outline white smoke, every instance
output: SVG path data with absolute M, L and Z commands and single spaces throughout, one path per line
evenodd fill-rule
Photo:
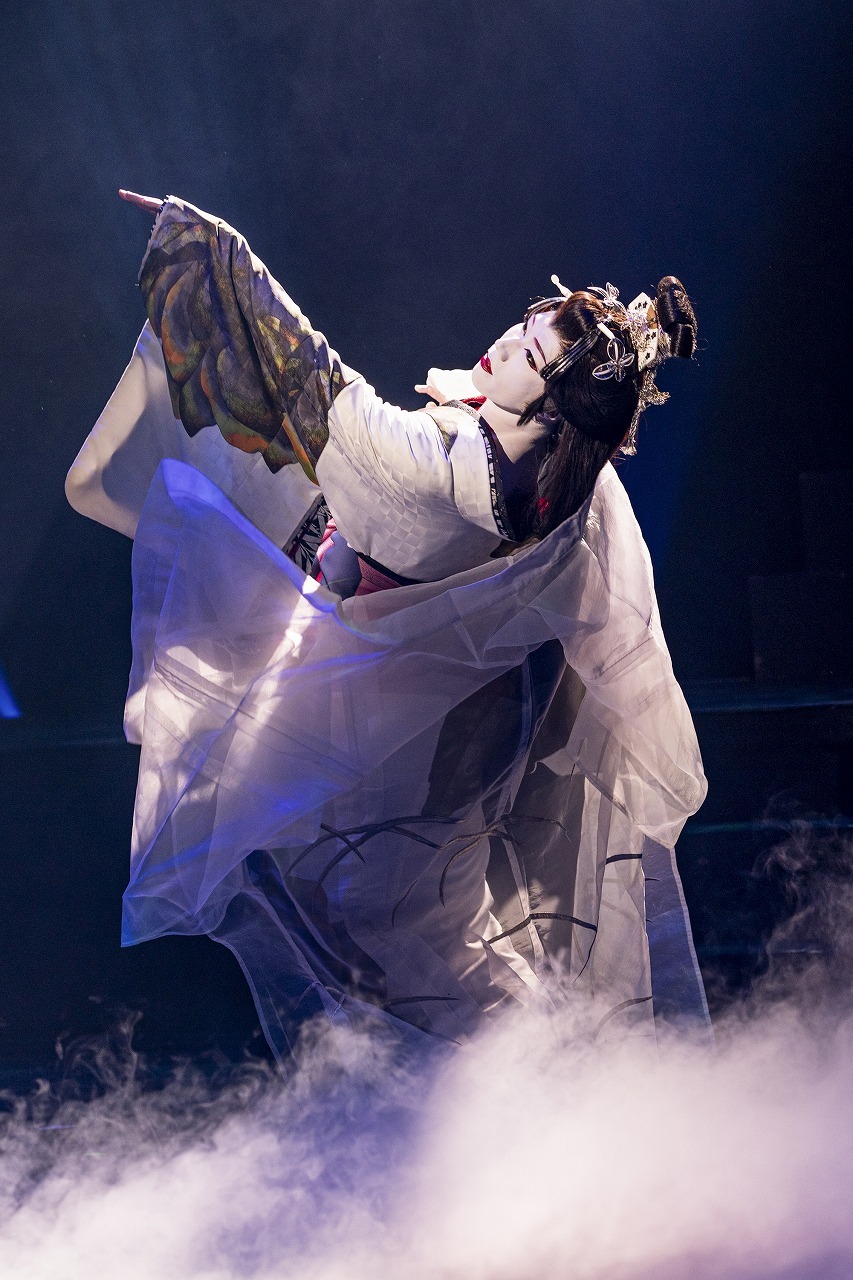
M 3 1141 L 0 1276 L 23 1280 L 235 1280 L 239 1276 L 265 1280 L 534 1280 L 848 1280 L 853 1274 L 853 1027 L 826 963 L 797 977 L 805 999 L 781 998 L 779 984 L 723 1021 L 715 1052 L 673 1038 L 655 1058 L 640 1044 L 598 1050 L 578 1041 L 564 1021 L 527 1016 L 507 1019 L 475 1044 L 413 1067 L 385 1037 L 318 1034 L 303 1048 L 299 1070 L 283 1079 L 258 1066 L 237 1069 L 227 1087 L 213 1089 L 187 1067 L 159 1092 L 137 1088 L 131 1061 L 98 1099 L 55 1104 L 44 1090 L 8 1114 Z M 836 882 L 832 918 L 848 890 Z

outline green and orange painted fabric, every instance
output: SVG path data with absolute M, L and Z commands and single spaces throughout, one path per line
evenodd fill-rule
M 247 453 L 261 453 L 271 472 L 297 462 L 316 483 L 314 468 L 328 437 L 327 414 L 334 397 L 356 376 L 343 365 L 235 229 L 175 197 L 169 197 L 158 215 L 138 277 L 149 319 L 162 346 L 174 412 L 190 435 L 215 424 L 229 444 Z

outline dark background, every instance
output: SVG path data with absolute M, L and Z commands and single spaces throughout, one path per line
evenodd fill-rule
M 778 633 L 773 608 L 795 596 L 798 615 L 835 635 L 845 580 L 843 511 L 853 457 L 849 396 L 850 256 L 845 183 L 851 160 L 846 111 L 850 13 L 848 1 L 534 0 L 295 0 L 287 5 L 246 0 L 133 4 L 126 0 L 51 0 L 6 9 L 2 41 L 3 329 L 0 399 L 0 657 L 8 719 L 0 740 L 0 829 L 7 966 L 2 995 L 6 1063 L 47 1061 L 54 1035 L 88 1027 L 96 1007 L 142 1007 L 150 1044 L 194 1048 L 250 1035 L 253 1019 L 231 959 L 202 940 L 169 940 L 122 954 L 117 949 L 119 897 L 125 872 L 135 757 L 118 736 L 129 657 L 129 542 L 71 512 L 61 491 L 65 472 L 120 375 L 145 315 L 134 283 L 150 220 L 115 197 L 117 187 L 183 196 L 235 224 L 341 354 L 389 399 L 410 406 L 428 366 L 470 365 L 556 273 L 575 288 L 613 280 L 626 301 L 670 272 L 682 278 L 700 314 L 699 360 L 662 372 L 672 403 L 646 415 L 638 457 L 621 469 L 653 553 L 666 636 L 694 706 L 712 782 L 711 806 L 694 825 L 694 840 L 759 821 L 780 798 L 784 815 L 848 812 L 849 721 L 837 722 L 850 678 L 842 660 L 811 661 L 816 640 L 805 633 L 774 659 L 758 651 Z M 721 908 L 708 918 L 708 849 L 687 845 L 685 873 L 706 956 L 723 954 Z M 721 854 L 712 877 L 732 896 L 754 850 L 750 834 L 744 854 Z M 747 955 L 765 920 L 755 917 L 730 944 Z M 787 761 L 750 782 L 749 767 L 775 755 Z M 815 785 L 796 781 L 804 753 Z

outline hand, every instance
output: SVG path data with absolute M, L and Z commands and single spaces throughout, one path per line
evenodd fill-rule
M 422 394 L 430 396 L 440 405 L 450 400 L 462 399 L 479 395 L 473 383 L 470 370 L 447 370 L 436 368 L 430 368 L 423 383 L 416 384 L 415 390 Z
M 413 387 L 416 392 L 432 399 L 438 404 L 443 403 L 446 398 L 438 389 L 431 385 L 429 381 L 425 384 L 417 384 Z
M 118 193 L 121 198 L 131 203 L 135 204 L 149 212 L 156 215 L 160 210 L 164 204 L 163 200 L 156 198 L 144 196 L 138 194 L 124 189 L 119 189 Z

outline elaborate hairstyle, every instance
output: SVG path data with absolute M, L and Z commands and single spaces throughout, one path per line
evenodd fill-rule
M 681 282 L 669 275 L 659 282 L 655 300 L 638 298 L 626 311 L 614 289 L 569 292 L 534 304 L 528 312 L 553 311 L 552 324 L 561 341 L 562 355 L 544 369 L 545 391 L 520 417 L 521 424 L 534 419 L 552 424 L 552 449 L 540 468 L 536 501 L 527 518 L 525 533 L 543 537 L 581 508 L 605 463 L 618 451 L 633 452 L 633 438 L 640 414 L 647 405 L 667 399 L 654 385 L 654 369 L 669 356 L 691 358 L 696 348 L 697 323 L 694 309 Z M 653 327 L 644 319 L 646 303 Z

